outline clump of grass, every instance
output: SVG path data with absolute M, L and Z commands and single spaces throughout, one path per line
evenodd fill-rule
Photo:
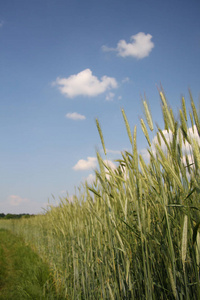
M 145 120 L 141 119 L 142 129 L 149 145 L 148 151 L 149 157 L 148 161 L 138 153 L 137 145 L 136 126 L 132 134 L 124 109 L 122 114 L 132 148 L 131 152 L 122 152 L 118 168 L 112 170 L 97 153 L 100 170 L 96 170 L 96 179 L 92 185 L 84 184 L 72 201 L 63 198 L 58 207 L 52 207 L 42 216 L 37 216 L 33 218 L 13 221 L 1 221 L 0 226 L 9 227 L 15 232 L 22 235 L 37 251 L 41 256 L 48 261 L 54 277 L 54 282 L 57 294 L 67 299 L 200 299 L 200 233 L 200 208 L 199 204 L 200 178 L 199 172 L 200 164 L 199 131 L 200 121 L 191 94 L 190 124 L 188 119 L 184 98 L 180 112 L 180 120 L 175 120 L 173 112 L 168 103 L 162 90 L 160 94 L 166 132 L 158 127 L 154 132 L 158 142 L 151 143 Z M 143 101 L 146 119 L 150 130 L 154 130 L 152 118 L 147 103 Z M 97 126 L 105 155 L 106 149 L 100 124 L 97 120 Z

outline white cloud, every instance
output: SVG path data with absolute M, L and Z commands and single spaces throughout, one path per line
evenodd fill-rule
M 116 51 L 118 55 L 118 56 L 125 57 L 129 57 L 127 56 L 138 58 L 136 59 L 141 59 L 148 56 L 154 47 L 154 43 L 151 41 L 152 37 L 152 35 L 143 33 L 144 32 L 140 32 L 137 34 L 130 37 L 131 42 L 129 43 L 128 43 L 124 40 L 120 40 L 118 43 L 116 48 L 110 48 L 106 46 L 103 46 L 102 49 L 104 51 Z
M 95 157 L 87 157 L 87 160 L 82 160 L 84 159 L 79 160 L 75 166 L 72 168 L 76 171 L 83 170 L 95 169 L 97 166 L 97 158 Z M 104 164 L 106 165 L 114 171 L 117 167 L 115 163 L 113 161 L 109 160 L 104 160 Z M 94 182 L 96 177 L 95 174 L 90 173 L 85 180 L 87 180 L 91 185 Z M 109 176 L 107 173 L 106 177 L 109 178 Z M 105 171 L 107 172 L 107 170 L 105 167 Z
M 4 21 L 0 21 L 0 28 L 3 27 L 4 23 Z
M 78 112 L 74 112 L 72 113 L 68 113 L 66 114 L 66 118 L 72 119 L 73 120 L 84 120 L 87 118 L 85 116 L 77 113 Z
M 110 89 L 117 88 L 117 82 L 114 78 L 106 76 L 101 77 L 100 81 L 96 76 L 93 75 L 91 70 L 90 69 L 86 69 L 75 75 L 72 75 L 67 78 L 57 78 L 55 82 L 53 82 L 53 85 L 59 86 L 58 87 L 61 93 L 65 95 L 66 97 L 73 98 L 77 96 L 87 96 L 92 97 L 97 96 L 101 94 Z
M 74 167 L 72 168 L 77 171 L 78 170 L 87 170 L 93 168 L 95 168 L 97 164 L 97 158 L 95 157 L 88 157 L 87 160 L 82 159 L 78 161 Z
M 114 93 L 110 92 L 106 95 L 106 101 L 112 101 L 115 95 Z

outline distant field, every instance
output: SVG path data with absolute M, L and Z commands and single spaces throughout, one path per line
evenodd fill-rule
M 17 220 L 0 220 L 0 227 L 7 229 L 20 236 L 48 263 L 57 295 L 61 299 L 156 299 L 181 299 L 196 300 L 200 299 L 200 153 L 200 120 L 191 94 L 191 110 L 187 113 L 184 97 L 179 112 L 179 119 L 175 119 L 173 112 L 167 103 L 163 91 L 160 91 L 161 103 L 163 112 L 164 130 L 155 126 L 147 103 L 143 101 L 146 120 L 141 119 L 141 127 L 149 145 L 145 157 L 138 153 L 137 144 L 137 131 L 136 126 L 132 134 L 125 112 L 121 110 L 132 150 L 122 152 L 116 169 L 110 167 L 106 162 L 107 155 L 102 132 L 97 119 L 97 125 L 104 152 L 103 158 L 97 151 L 99 168 L 96 172 L 96 180 L 89 186 L 86 182 L 79 190 L 79 194 L 75 195 L 73 200 L 63 199 L 58 207 L 51 207 L 45 215 L 34 216 Z M 37 283 L 43 274 L 34 269 L 35 264 L 32 257 L 28 263 L 30 272 L 32 265 Z M 2 241 L 6 240 L 8 232 L 1 231 L 1 237 Z M 30 280 L 26 280 L 25 287 L 32 289 L 32 284 Z M 18 251 L 22 261 L 29 256 Z M 4 267 L 0 272 L 8 272 L 2 259 L 1 263 Z M 7 248 L 11 251 L 12 247 L 7 240 Z M 32 275 L 27 274 L 23 278 L 28 279 Z M 8 251 L 1 247 L 1 253 Z M 35 262 L 39 259 L 32 254 Z M 154 138 L 152 143 L 151 134 Z M 2 273 L 1 278 L 6 276 Z M 5 281 L 4 285 L 9 286 Z

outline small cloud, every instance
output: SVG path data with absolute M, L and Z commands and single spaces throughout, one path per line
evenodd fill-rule
M 66 115 L 66 118 L 74 120 L 84 120 L 87 118 L 83 115 L 79 114 L 75 112 L 71 113 L 67 113 Z
M 30 202 L 30 200 L 26 198 L 23 198 L 19 196 L 15 195 L 11 195 L 8 197 L 8 201 L 11 206 L 18 206 L 23 204 L 26 203 Z
M 122 96 L 118 96 L 118 100 L 121 100 L 122 98 Z
M 122 81 L 122 83 L 125 83 L 130 82 L 130 78 L 129 77 L 125 77 Z
M 80 170 L 87 170 L 93 168 L 95 168 L 97 164 L 97 158 L 95 157 L 88 157 L 87 160 L 82 159 L 78 161 L 74 167 L 73 168 L 75 171 Z
M 103 52 L 108 52 L 117 51 L 117 49 L 116 48 L 112 48 L 105 45 L 104 44 L 101 48 Z
M 106 76 L 102 76 L 100 80 L 95 76 L 93 75 L 91 70 L 90 69 L 86 69 L 75 75 L 72 75 L 67 78 L 57 78 L 55 82 L 53 82 L 53 86 L 58 86 L 58 88 L 62 94 L 69 98 L 73 98 L 77 96 L 85 96 L 92 97 L 97 96 L 105 92 L 110 89 L 117 88 L 118 85 L 116 79 L 111 77 Z
M 4 23 L 4 21 L 0 21 L 0 28 L 3 27 Z
M 143 33 L 144 32 L 139 32 L 138 34 L 131 36 L 130 41 L 132 42 L 128 43 L 124 40 L 120 40 L 118 43 L 116 48 L 110 48 L 106 46 L 103 46 L 102 49 L 105 52 L 112 51 L 116 51 L 118 56 L 125 57 L 134 57 L 138 59 L 141 59 L 148 56 L 154 47 L 154 43 L 151 41 L 152 37 L 152 35 Z
M 115 95 L 114 93 L 110 92 L 106 95 L 106 101 L 112 101 Z

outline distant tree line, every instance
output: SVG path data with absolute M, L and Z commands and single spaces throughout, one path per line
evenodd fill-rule
M 30 217 L 35 215 L 32 214 L 24 214 L 26 213 L 20 214 L 15 214 L 7 213 L 9 214 L 0 213 L 0 219 L 19 219 L 23 217 L 26 218 L 30 218 Z

